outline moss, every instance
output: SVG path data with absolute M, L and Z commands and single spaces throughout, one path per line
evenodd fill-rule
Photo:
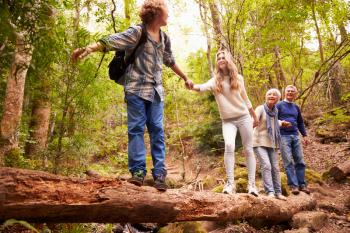
M 219 185 L 213 188 L 212 191 L 216 193 L 222 193 L 224 186 L 222 183 L 221 185 Z
M 166 233 L 170 232 L 175 233 L 205 233 L 208 231 L 205 231 L 200 223 L 201 222 L 182 222 L 180 223 L 174 223 L 170 224 L 165 227 L 162 228 L 157 232 L 162 233 Z
M 172 189 L 179 188 L 183 185 L 181 183 L 176 181 L 175 179 L 167 177 L 166 180 L 166 182 L 169 187 L 170 188 Z
M 322 179 L 322 175 L 319 173 L 311 169 L 306 169 L 305 174 L 305 178 L 308 183 L 317 183 L 321 185 L 324 183 Z
M 22 153 L 20 149 L 19 148 L 15 148 L 11 150 L 5 155 L 4 163 L 5 161 L 5 166 L 9 167 L 26 168 L 30 168 L 29 160 L 24 158 Z
M 327 136 L 328 134 L 329 136 L 329 132 L 325 129 L 322 127 L 320 127 L 316 129 L 316 136 L 318 137 L 322 137 L 322 138 Z
M 288 183 L 286 174 L 282 172 L 280 172 L 281 181 L 281 185 L 282 193 L 283 195 L 288 196 L 290 195 L 290 192 L 288 188 Z
M 112 166 L 111 167 L 109 163 L 93 163 L 95 164 L 91 164 L 88 168 L 88 170 L 91 170 L 96 172 L 100 175 L 106 177 L 117 174 L 116 173 L 116 172 Z
M 245 164 L 246 160 L 245 156 L 241 155 L 236 153 L 235 159 L 237 160 L 235 161 L 237 166 L 239 166 L 241 163 L 242 165 Z
M 217 181 L 215 177 L 210 175 L 207 175 L 203 180 L 203 185 L 204 189 L 209 189 L 214 187 L 217 183 Z
M 323 173 L 322 174 L 321 176 L 322 180 L 327 180 L 331 178 L 331 175 L 329 171 L 327 171 Z
M 236 180 L 236 192 L 241 193 L 246 193 L 248 192 L 247 188 L 248 182 L 248 180 L 243 178 L 240 178 Z
M 247 168 L 243 167 L 236 167 L 234 172 L 235 178 L 235 179 L 239 180 L 237 179 L 243 178 L 241 179 L 246 179 L 247 181 L 248 177 L 248 173 Z

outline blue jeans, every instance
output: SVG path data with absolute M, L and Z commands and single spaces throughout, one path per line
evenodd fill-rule
M 144 140 L 145 125 L 146 125 L 149 133 L 151 146 L 151 152 L 153 164 L 153 168 L 152 171 L 153 177 L 166 176 L 165 157 L 165 145 L 163 121 L 163 116 L 164 102 L 161 101 L 157 94 L 153 102 L 145 100 L 133 94 L 127 93 L 125 97 L 127 103 L 128 125 L 128 166 L 131 173 L 142 171 L 146 176 L 146 150 Z
M 271 193 L 280 194 L 282 193 L 281 186 L 281 182 L 277 153 L 275 149 L 267 147 L 259 146 L 260 147 L 255 147 L 253 148 L 255 153 L 258 158 L 260 163 L 261 173 L 263 180 L 264 185 L 264 189 L 267 194 Z
M 302 147 L 300 139 L 298 135 L 281 135 L 281 152 L 282 158 L 288 181 L 288 185 L 292 187 L 298 187 L 306 185 L 305 178 L 305 168 L 306 168 L 303 157 Z

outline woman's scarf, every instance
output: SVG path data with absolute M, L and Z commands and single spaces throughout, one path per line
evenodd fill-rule
M 268 107 L 266 103 L 264 105 L 264 109 L 266 113 L 267 123 L 267 127 L 268 133 L 271 139 L 274 146 L 280 146 L 281 140 L 279 125 L 278 120 L 278 110 L 275 105 L 273 106 L 272 110 Z M 274 131 L 273 133 L 272 123 L 272 119 L 274 119 Z

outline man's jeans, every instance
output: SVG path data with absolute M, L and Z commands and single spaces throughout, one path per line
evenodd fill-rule
M 142 171 L 146 176 L 146 150 L 144 140 L 145 125 L 146 125 L 150 136 L 151 150 L 152 159 L 154 168 L 152 170 L 153 177 L 164 176 L 166 175 L 165 159 L 165 142 L 164 137 L 163 116 L 164 102 L 161 101 L 158 95 L 155 98 L 153 102 L 145 100 L 133 94 L 127 93 L 125 97 L 127 102 L 128 124 L 128 161 L 129 171 L 132 173 Z
M 300 139 L 298 135 L 281 135 L 281 150 L 282 158 L 288 181 L 288 185 L 292 187 L 298 187 L 306 185 L 305 178 L 305 165 L 303 157 L 302 147 Z

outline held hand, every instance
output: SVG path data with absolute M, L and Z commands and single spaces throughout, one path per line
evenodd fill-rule
M 193 88 L 193 84 L 194 85 L 191 79 L 187 79 L 185 83 L 186 88 L 190 90 L 194 89 Z
M 92 52 L 90 48 L 89 50 L 89 47 L 83 47 L 85 48 L 81 48 L 75 49 L 71 56 L 72 61 L 75 63 L 78 59 L 80 60 L 82 59 Z
M 257 127 L 258 125 L 259 127 L 259 123 L 260 123 L 258 119 L 254 119 L 253 122 L 253 128 Z
M 292 127 L 292 124 L 290 122 L 286 121 L 283 120 L 281 123 L 282 128 L 288 128 Z

